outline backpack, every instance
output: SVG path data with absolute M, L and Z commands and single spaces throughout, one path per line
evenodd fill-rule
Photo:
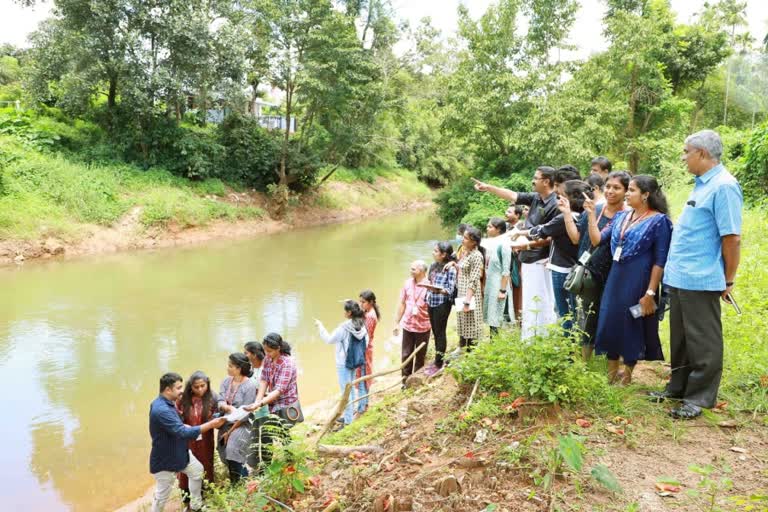
M 345 359 L 345 367 L 351 371 L 364 366 L 366 362 L 365 357 L 366 348 L 365 335 L 361 338 L 357 338 L 354 334 L 350 332 L 348 342 Z

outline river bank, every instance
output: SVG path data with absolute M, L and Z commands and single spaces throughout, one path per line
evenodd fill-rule
M 211 241 L 244 239 L 294 229 L 380 217 L 408 211 L 428 210 L 434 207 L 431 191 L 413 177 L 401 172 L 388 176 L 379 176 L 371 183 L 364 181 L 329 181 L 317 190 L 296 198 L 286 215 L 281 218 L 270 216 L 270 199 L 262 193 L 229 191 L 220 195 L 206 194 L 204 200 L 234 208 L 234 212 L 225 219 L 214 219 L 199 223 L 174 220 L 148 225 L 142 220 L 146 213 L 146 206 L 135 206 L 112 225 L 81 224 L 67 234 L 42 235 L 33 239 L 12 239 L 0 240 L 0 265 L 17 264 L 40 259 L 62 259 L 119 252 L 196 245 Z M 239 211 L 250 212 L 239 216 Z M 410 186 L 402 188 L 405 181 Z

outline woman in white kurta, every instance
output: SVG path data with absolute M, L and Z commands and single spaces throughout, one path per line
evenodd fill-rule
M 509 244 L 505 243 L 506 237 L 499 236 L 506 232 L 506 223 L 502 218 L 494 217 L 489 220 L 487 227 L 487 237 L 484 241 L 486 250 L 486 274 L 485 291 L 483 295 L 483 321 L 490 326 L 491 334 L 494 335 L 502 324 L 504 316 L 504 309 L 508 292 L 511 261 L 511 249 Z

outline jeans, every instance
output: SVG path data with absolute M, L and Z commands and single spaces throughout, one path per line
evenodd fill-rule
M 190 451 L 189 454 L 190 459 L 188 465 L 180 472 L 187 475 L 189 482 L 189 488 L 191 499 L 190 505 L 193 510 L 200 510 L 203 506 L 201 493 L 204 471 L 202 464 L 198 461 Z M 164 508 L 165 504 L 169 498 L 176 480 L 176 473 L 171 471 L 162 471 L 152 474 L 156 481 L 156 488 L 153 499 L 151 508 L 151 512 L 161 512 Z
M 555 301 L 555 305 L 558 317 L 563 318 L 569 316 L 563 321 L 562 326 L 566 333 L 571 332 L 573 325 L 573 320 L 576 316 L 576 302 L 573 294 L 564 289 L 564 285 L 568 274 L 551 270 L 551 276 Z
M 369 400 L 367 395 L 369 391 L 366 388 L 366 381 L 363 381 L 357 384 L 357 399 L 359 399 L 356 406 L 356 412 L 361 414 L 367 410 Z M 366 367 L 365 365 L 360 368 L 360 377 L 367 376 Z M 355 373 L 353 370 L 353 376 Z
M 355 370 L 351 370 L 343 366 L 337 366 L 337 372 L 338 380 L 341 392 L 343 393 L 347 384 L 351 383 L 355 378 Z M 353 407 L 350 402 L 345 409 L 343 415 L 343 422 L 347 425 L 352 423 L 353 417 Z M 353 401 L 354 393 L 354 388 L 349 397 L 349 402 Z

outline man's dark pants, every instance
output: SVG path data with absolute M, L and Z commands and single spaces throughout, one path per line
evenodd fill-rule
M 402 335 L 401 360 L 403 363 L 413 353 L 418 346 L 424 343 L 424 347 L 417 353 L 412 361 L 402 369 L 402 378 L 404 383 L 406 378 L 423 367 L 425 363 L 425 358 L 427 351 L 427 346 L 430 336 L 430 331 L 422 332 L 414 332 L 403 329 Z
M 721 317 L 720 292 L 712 291 L 696 291 L 680 289 L 670 287 L 670 342 L 672 375 L 666 389 L 670 396 L 680 398 L 685 402 L 704 408 L 711 408 L 715 406 L 723 367 L 723 343 Z

